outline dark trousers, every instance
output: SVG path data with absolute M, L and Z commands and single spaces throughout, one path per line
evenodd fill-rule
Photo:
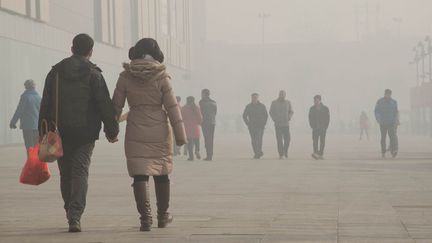
M 258 156 L 262 154 L 262 148 L 263 138 L 264 128 L 258 128 L 250 126 L 248 127 L 251 138 L 251 142 L 252 146 L 255 156 Z
M 213 155 L 214 134 L 215 130 L 215 124 L 202 124 L 202 128 L 206 153 L 208 159 L 212 159 Z
M 28 152 L 30 147 L 33 147 L 38 143 L 39 139 L 39 134 L 38 130 L 28 129 L 23 129 L 22 132 L 23 132 L 23 136 L 24 142 L 27 152 L 27 156 L 28 156 Z
M 380 125 L 381 137 L 381 152 L 384 153 L 386 152 L 387 148 L 386 143 L 387 135 L 389 136 L 390 142 L 390 151 L 393 153 L 398 151 L 398 143 L 397 130 L 397 126 L 393 124 L 391 125 Z
M 61 192 L 64 202 L 64 207 L 66 211 L 69 222 L 79 221 L 84 211 L 86 204 L 86 199 L 88 187 L 88 175 L 91 158 L 95 144 L 94 142 L 79 146 L 74 146 L 63 144 L 64 156 L 58 160 L 58 164 L 60 173 L 60 182 Z
M 193 159 L 194 157 L 194 148 L 195 150 L 195 154 L 199 154 L 200 150 L 200 142 L 199 138 L 188 138 L 188 141 L 187 146 L 188 150 L 189 158 Z
M 323 156 L 324 152 L 326 135 L 326 129 L 314 129 L 312 133 L 313 141 L 313 152 L 317 154 Z M 319 146 L 319 150 L 318 148 Z
M 290 136 L 290 131 L 289 126 L 276 126 L 275 128 L 276 134 L 277 144 L 279 156 L 288 156 L 288 150 L 290 142 L 291 137 Z
M 164 183 L 169 182 L 169 178 L 168 175 L 162 175 L 158 176 L 153 176 L 154 182 L 157 183 Z M 142 181 L 149 181 L 149 176 L 145 175 L 137 175 L 135 176 L 134 177 L 134 183 Z

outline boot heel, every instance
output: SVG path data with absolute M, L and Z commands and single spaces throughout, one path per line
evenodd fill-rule
M 141 224 L 140 231 L 147 232 L 151 231 L 151 227 L 152 226 L 142 225 Z
M 168 215 L 162 218 L 158 218 L 158 228 L 166 228 L 168 224 L 172 223 L 173 219 L 173 217 L 174 216 Z

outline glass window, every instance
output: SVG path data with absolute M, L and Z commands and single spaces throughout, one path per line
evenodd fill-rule
M 49 11 L 48 0 L 0 0 L 0 9 L 13 12 L 19 14 L 35 19 L 45 22 L 49 20 Z
M 176 38 L 177 34 L 177 0 L 170 0 L 169 3 L 170 14 L 169 18 L 170 22 L 170 35 L 175 38 Z
M 96 40 L 119 47 L 123 47 L 123 33 L 122 29 L 123 21 L 123 5 L 122 1 L 108 0 L 95 0 L 95 36 Z
M 26 4 L 26 0 L 1 0 L 0 3 L 1 8 L 4 9 L 18 13 L 24 15 L 26 15 L 27 11 Z
M 169 34 L 169 29 L 168 31 L 169 26 L 168 19 L 169 18 L 168 11 L 168 0 L 161 0 L 160 3 L 160 16 L 161 30 L 162 34 L 167 35 Z

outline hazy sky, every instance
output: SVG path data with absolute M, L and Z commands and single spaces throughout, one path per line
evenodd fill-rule
M 357 39 L 357 32 L 362 36 L 369 32 L 371 34 L 377 32 L 391 34 L 396 34 L 400 31 L 401 35 L 412 34 L 422 36 L 432 32 L 432 0 L 426 0 L 207 0 L 207 15 L 208 27 L 207 32 L 209 40 L 221 40 L 239 43 L 252 43 L 261 42 L 262 20 L 257 16 L 261 11 L 272 15 L 265 20 L 265 42 L 301 41 L 310 40 L 314 41 L 331 40 L 351 41 Z M 358 14 L 356 19 L 356 10 Z

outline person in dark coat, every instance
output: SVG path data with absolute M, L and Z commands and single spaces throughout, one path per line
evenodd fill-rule
M 38 121 L 41 99 L 40 95 L 38 93 L 35 89 L 35 82 L 32 80 L 26 80 L 24 84 L 25 90 L 23 94 L 21 95 L 19 103 L 13 116 L 10 122 L 10 129 L 17 129 L 16 123 L 20 120 L 20 128 L 23 134 L 24 142 L 27 152 L 28 157 L 28 151 L 30 147 L 34 147 L 38 142 L 39 138 L 38 125 Z
M 81 232 L 80 220 L 85 208 L 88 185 L 88 175 L 92 152 L 99 137 L 102 122 L 104 126 L 104 131 L 107 138 L 110 142 L 116 142 L 119 129 L 113 106 L 107 86 L 99 68 L 88 60 L 92 55 L 94 40 L 87 34 L 79 34 L 73 38 L 72 55 L 53 66 L 46 78 L 40 110 L 39 123 L 43 120 L 47 120 L 49 125 L 55 122 L 56 77 L 58 74 L 58 127 L 63 143 L 64 156 L 58 160 L 60 175 L 60 186 L 69 225 L 69 232 Z M 48 129 L 53 130 L 52 126 Z
M 259 94 L 255 93 L 251 95 L 251 102 L 246 107 L 243 113 L 243 119 L 248 128 L 250 133 L 252 146 L 254 153 L 254 159 L 260 159 L 264 154 L 262 150 L 262 145 L 264 129 L 267 122 L 268 116 L 267 110 L 264 104 L 259 101 Z
M 397 127 L 399 124 L 399 114 L 397 101 L 392 98 L 392 92 L 390 89 L 386 89 L 385 92 L 384 97 L 378 100 L 375 107 L 375 115 L 376 119 L 380 126 L 381 136 L 381 146 L 382 158 L 384 158 L 387 150 L 386 143 L 387 133 L 390 140 L 390 151 L 393 158 L 397 156 L 398 150 L 398 146 Z
M 203 159 L 210 162 L 213 157 L 214 134 L 215 130 L 216 119 L 217 109 L 217 105 L 215 101 L 210 98 L 210 91 L 207 89 L 203 89 L 201 93 L 202 98 L 199 103 L 200 108 L 203 118 L 202 124 L 202 128 L 205 146 L 207 156 Z
M 325 146 L 326 132 L 328 128 L 330 120 L 330 113 L 328 107 L 322 104 L 322 99 L 320 95 L 316 95 L 314 98 L 314 105 L 310 108 L 309 115 L 309 122 L 312 129 L 313 145 L 313 152 L 312 157 L 316 159 L 323 159 L 324 150 Z
M 288 158 L 288 150 L 291 138 L 290 133 L 290 129 L 289 124 L 294 112 L 290 101 L 286 99 L 286 92 L 283 90 L 281 90 L 277 99 L 272 102 L 269 113 L 271 117 L 274 122 L 276 134 L 279 157 L 281 160 L 283 157 Z

